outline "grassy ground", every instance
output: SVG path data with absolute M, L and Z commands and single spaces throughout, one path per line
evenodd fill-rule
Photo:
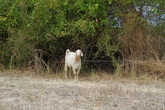
M 113 76 L 109 76 L 104 73 L 104 78 L 100 78 L 99 74 L 88 77 L 81 77 L 79 81 L 75 81 L 71 79 L 67 80 L 60 78 L 63 76 L 57 75 L 52 74 L 48 75 L 41 74 L 37 75 L 32 72 L 23 72 L 13 71 L 7 72 L 0 72 L 0 110 L 67 110 L 110 110 L 108 109 L 115 110 L 165 110 L 165 83 L 155 80 L 151 81 L 145 80 L 130 80 L 122 78 L 120 79 Z

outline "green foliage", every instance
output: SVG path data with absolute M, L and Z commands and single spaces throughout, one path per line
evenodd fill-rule
M 0 0 L 0 32 L 6 33 L 5 36 L 0 33 L 0 37 L 4 36 L 6 40 L 0 40 L 0 44 L 2 44 L 0 48 L 0 60 L 3 65 L 9 66 L 10 62 L 10 57 L 13 56 L 13 64 L 17 66 L 22 66 L 22 64 L 26 64 L 34 58 L 34 49 L 40 49 L 44 51 L 44 60 L 49 62 L 63 58 L 67 48 L 71 48 L 73 50 L 80 48 L 84 51 L 85 55 L 85 59 L 101 59 L 107 57 L 115 61 L 115 58 L 122 55 L 120 53 L 117 57 L 115 53 L 119 53 L 120 43 L 119 37 L 123 31 L 122 27 L 117 27 L 116 25 L 117 23 L 115 19 L 120 19 L 124 21 L 128 16 L 124 17 L 130 10 L 134 10 L 133 4 L 136 2 L 136 4 L 141 5 L 143 1 L 133 0 L 70 0 L 26 0 L 22 1 L 18 0 Z M 152 1 L 153 4 L 162 4 L 162 0 L 158 1 Z M 160 5 L 160 9 L 164 6 Z M 149 1 L 145 0 L 146 4 Z M 155 10 L 156 13 L 160 11 Z M 131 11 L 135 14 L 137 12 Z

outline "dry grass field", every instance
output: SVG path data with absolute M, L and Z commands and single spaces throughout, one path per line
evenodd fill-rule
M 86 80 L 80 79 L 80 81 L 66 80 L 58 78 L 50 77 L 44 77 L 42 76 L 34 77 L 32 73 L 30 76 L 27 72 L 23 75 L 17 74 L 10 72 L 0 72 L 0 110 L 165 110 L 165 83 L 158 81 L 143 81 L 125 80 L 119 79 L 121 80 L 100 80 L 96 81 L 92 80 Z

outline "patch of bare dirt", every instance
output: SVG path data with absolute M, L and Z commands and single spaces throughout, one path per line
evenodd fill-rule
M 4 73 L 0 75 L 0 110 L 165 110 L 165 84 L 161 82 L 156 82 L 145 84 L 139 84 L 132 81 L 111 81 L 113 80 L 95 82 L 93 81 L 78 81 L 54 79 L 42 78 L 33 78 L 30 76 L 19 76 L 4 75 Z

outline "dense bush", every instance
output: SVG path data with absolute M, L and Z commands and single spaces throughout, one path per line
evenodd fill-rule
M 162 13 L 158 10 L 164 10 L 164 4 L 163 0 L 159 0 L 151 2 L 147 1 L 129 0 L 71 0 L 26 0 L 22 1 L 18 0 L 0 0 L 0 58 L 0 63 L 8 67 L 12 65 L 17 67 L 21 67 L 29 65 L 33 65 L 34 58 L 36 49 L 42 50 L 42 54 L 41 59 L 51 66 L 53 63 L 61 61 L 64 56 L 66 48 L 70 48 L 73 51 L 78 48 L 81 48 L 85 54 L 84 59 L 96 60 L 101 59 L 111 61 L 110 65 L 115 67 L 118 62 L 119 61 L 127 56 L 128 57 L 134 54 L 138 54 L 142 53 L 141 49 L 147 45 L 136 44 L 136 41 L 144 40 L 148 36 L 156 37 L 155 35 L 163 36 L 164 34 L 162 31 L 164 24 L 155 27 L 149 24 L 146 19 L 142 15 L 142 6 L 148 5 L 153 6 L 158 5 L 157 10 L 153 13 L 160 14 Z M 141 11 L 137 11 L 135 4 L 140 7 L 139 10 Z M 146 39 L 143 43 L 148 42 Z M 132 44 L 127 43 L 132 41 Z M 150 33 L 151 30 L 154 33 Z

